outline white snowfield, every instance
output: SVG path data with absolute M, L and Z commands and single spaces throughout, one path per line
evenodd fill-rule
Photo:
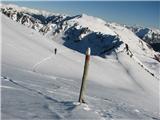
M 78 23 L 78 25 L 83 27 L 87 27 L 92 31 L 96 32 L 100 32 L 104 34 L 115 35 L 116 35 L 111 29 L 106 26 L 105 27 L 106 22 L 99 18 L 93 17 L 94 16 L 89 16 L 85 14 L 83 14 L 78 18 L 73 19 L 67 22 L 72 23 L 76 23 L 74 22 Z
M 148 56 L 152 55 L 152 52 L 144 45 L 146 51 L 139 50 L 137 38 L 130 33 L 128 37 L 128 29 L 121 30 L 121 26 L 119 29 L 113 29 L 114 25 L 110 26 L 109 31 L 114 34 L 118 34 L 122 40 L 130 45 L 134 55 L 135 59 L 133 59 L 124 52 L 113 53 L 108 55 L 106 59 L 96 56 L 91 56 L 88 79 L 87 80 L 87 92 L 85 98 L 87 104 L 79 104 L 78 101 L 85 56 L 82 54 L 46 38 L 39 33 L 10 19 L 3 15 L 1 15 L 2 23 L 1 22 L 2 30 L 2 57 L 1 90 L 1 94 L 2 119 L 7 120 L 14 120 L 12 119 L 21 120 L 31 120 L 68 119 L 98 119 L 106 120 L 127 119 L 131 119 L 160 120 L 159 106 L 160 108 L 159 99 L 159 89 L 160 81 L 145 70 L 134 60 L 141 55 L 143 57 L 137 59 L 144 60 L 144 62 L 152 62 Z M 56 47 L 58 50 L 56 56 L 53 52 Z M 84 20 L 79 20 L 81 24 L 85 24 Z M 96 30 L 101 28 L 92 28 Z M 86 26 L 90 26 L 86 22 Z M 159 68 L 154 68 L 158 71 Z M 137 39 L 134 41 L 131 39 Z

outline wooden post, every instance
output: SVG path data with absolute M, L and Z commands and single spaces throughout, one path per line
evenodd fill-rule
M 89 47 L 86 52 L 85 62 L 83 74 L 81 87 L 80 91 L 79 100 L 80 103 L 85 103 L 84 99 L 84 95 L 86 87 L 86 80 L 88 72 L 89 63 L 91 50 L 90 49 Z

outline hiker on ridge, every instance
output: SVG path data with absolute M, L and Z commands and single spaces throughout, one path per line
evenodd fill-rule
M 54 49 L 55 55 L 57 54 L 57 48 Z

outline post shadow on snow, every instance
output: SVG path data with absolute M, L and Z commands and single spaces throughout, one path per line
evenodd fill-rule
M 74 101 L 61 101 L 63 102 L 59 102 L 66 107 L 65 110 L 70 111 L 74 110 L 77 106 L 78 105 L 74 104 Z
M 28 86 L 23 85 L 12 79 L 6 77 L 2 77 L 5 79 L 3 80 L 8 80 L 12 83 L 24 89 L 26 89 L 30 91 L 38 94 L 44 96 L 45 99 L 51 100 L 55 102 L 59 102 L 55 99 L 53 99 L 53 98 L 42 93 L 42 92 L 32 88 L 26 87 Z
M 4 76 L 1 76 L 5 79 L 3 80 L 8 80 L 12 83 L 18 86 L 24 88 L 22 89 L 26 89 L 39 95 L 42 96 L 47 100 L 54 102 L 54 103 L 63 105 L 65 107 L 65 111 L 66 110 L 72 111 L 75 107 L 76 108 L 77 105 L 73 103 L 75 102 L 73 101 L 59 101 L 56 99 L 46 94 L 45 94 L 41 91 L 35 90 L 37 89 L 30 88 L 24 85 L 23 85 L 12 79 Z
M 71 26 L 65 33 L 65 37 L 63 37 L 64 43 L 65 46 L 72 49 L 77 51 L 83 54 L 85 54 L 87 48 L 90 47 L 92 51 L 92 55 L 95 55 L 100 56 L 105 53 L 109 51 L 111 52 L 112 51 L 120 46 L 123 42 L 116 36 L 109 35 L 105 35 L 99 32 L 89 32 L 91 31 L 87 28 L 82 28 L 78 29 L 74 27 L 76 26 Z M 82 38 L 81 37 L 82 34 L 86 34 L 87 35 Z
M 65 101 L 59 100 L 56 98 L 53 97 L 55 96 L 51 96 L 46 93 L 44 92 L 46 91 L 40 91 L 30 87 L 22 84 L 10 78 L 4 76 L 2 77 L 5 81 L 6 80 L 14 84 L 15 85 L 16 85 L 31 92 L 35 94 L 37 94 L 44 98 L 46 101 L 46 105 L 45 103 L 42 107 L 45 109 L 49 110 L 52 114 L 53 118 L 60 119 L 64 119 L 64 118 L 69 116 L 64 116 L 59 114 L 59 112 L 61 112 L 66 113 L 66 112 L 70 114 L 71 112 L 72 114 L 72 111 L 76 109 L 80 104 L 75 103 L 75 101 L 69 101 L 63 100 Z M 54 105 L 57 106 L 57 105 L 60 106 L 62 107 L 60 107 L 55 109 L 54 106 Z M 53 108 L 52 110 L 52 106 L 53 104 Z M 81 110 L 81 107 L 80 108 Z

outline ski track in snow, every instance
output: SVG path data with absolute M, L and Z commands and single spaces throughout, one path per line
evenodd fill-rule
M 56 56 L 52 54 L 52 55 L 49 56 L 36 63 L 37 64 L 33 65 L 32 69 L 35 73 L 36 72 L 36 68 L 41 64 L 52 58 L 54 57 L 52 56 Z

